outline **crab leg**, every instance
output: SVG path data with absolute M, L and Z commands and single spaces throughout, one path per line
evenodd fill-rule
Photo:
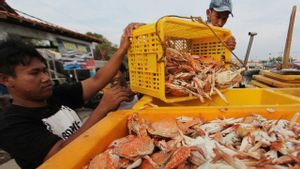
M 219 90 L 220 89 L 215 88 L 214 89 L 216 92 L 220 97 L 226 104 L 229 104 L 228 100 L 226 98 Z

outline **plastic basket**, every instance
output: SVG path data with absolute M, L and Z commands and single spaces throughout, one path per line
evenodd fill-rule
M 39 169 L 78 169 L 88 164 L 89 160 L 99 153 L 104 151 L 111 142 L 116 139 L 127 135 L 127 117 L 135 111 L 131 110 L 122 110 L 124 111 L 113 112 L 84 133 L 71 143 L 52 157 L 39 167 Z M 226 111 L 221 111 L 216 108 L 199 108 L 183 107 L 169 108 L 151 109 L 139 111 L 141 117 L 151 121 L 160 119 L 166 117 L 191 116 L 195 117 L 196 116 L 205 118 L 207 120 L 212 120 L 219 117 L 229 118 L 232 117 L 241 117 L 253 114 L 253 113 L 261 115 L 268 119 L 286 119 L 290 120 L 295 113 L 300 111 L 300 105 L 296 106 L 292 106 L 277 108 L 274 112 L 270 112 L 267 107 L 255 108 L 247 108 L 243 107 L 237 108 L 230 108 Z M 298 118 L 298 124 L 300 121 Z
M 290 106 L 300 104 L 300 98 L 299 98 L 279 92 L 275 90 L 274 91 L 266 89 L 256 88 L 248 88 L 244 89 L 228 89 L 223 92 L 224 96 L 228 99 L 229 104 L 226 104 L 220 97 L 216 95 L 212 97 L 212 101 L 201 103 L 199 99 L 181 102 L 173 103 L 166 103 L 156 98 L 149 96 L 144 96 L 134 105 L 133 109 L 140 110 L 140 109 L 161 107 L 183 107 L 181 106 L 190 107 L 216 107 L 222 109 L 232 107 L 250 107 L 250 108 L 254 106 L 259 107 L 279 107 Z
M 194 99 L 197 97 L 166 97 L 165 92 L 165 76 L 164 45 L 166 41 L 169 46 L 176 49 L 194 54 L 213 57 L 217 61 L 221 60 L 230 61 L 230 51 L 223 46 L 221 42 L 206 25 L 198 22 L 169 17 L 161 19 L 155 23 L 142 26 L 139 28 L 133 31 L 133 35 L 131 47 L 128 53 L 128 60 L 130 79 L 130 86 L 133 91 L 138 92 L 158 98 L 169 103 Z M 229 30 L 211 26 L 212 29 L 221 40 L 224 41 L 232 35 Z

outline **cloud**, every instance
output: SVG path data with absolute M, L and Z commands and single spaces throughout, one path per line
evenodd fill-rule
M 89 32 L 95 32 L 103 35 L 116 44 L 118 44 L 123 29 L 129 22 L 136 21 L 150 23 L 154 22 L 162 16 L 171 14 L 185 16 L 201 16 L 206 19 L 205 11 L 209 4 L 210 0 L 154 0 L 150 1 L 142 0 L 112 0 L 108 1 L 100 0 L 68 0 L 52 1 L 42 0 L 38 1 L 34 0 L 9 0 L 8 2 L 12 7 L 37 17 L 82 33 Z M 234 17 L 229 19 L 225 27 L 232 31 L 238 43 L 235 53 L 243 59 L 245 55 L 249 39 L 248 32 L 252 31 L 259 33 L 254 39 L 254 41 L 250 55 L 250 59 L 263 59 L 268 57 L 269 53 L 273 55 L 278 55 L 283 52 L 291 11 L 293 5 L 299 5 L 300 0 L 244 0 L 242 1 L 232 0 Z M 297 14 L 295 24 L 291 52 L 292 55 L 300 58 L 299 46 L 300 42 L 300 21 L 299 16 Z

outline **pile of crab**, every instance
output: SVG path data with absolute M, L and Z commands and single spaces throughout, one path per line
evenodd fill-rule
M 296 113 L 291 121 L 283 120 L 268 120 L 261 116 L 255 114 L 250 116 L 239 118 L 217 119 L 207 122 L 200 118 L 182 116 L 177 118 L 167 118 L 152 122 L 140 118 L 138 114 L 131 115 L 128 119 L 128 125 L 129 135 L 125 137 L 113 141 L 106 151 L 97 155 L 90 162 L 85 168 L 94 169 L 112 169 L 125 168 L 130 169 L 134 168 L 149 169 L 171 169 L 175 168 L 186 169 L 210 169 L 214 168 L 231 169 L 253 169 L 257 168 L 278 169 L 283 169 L 288 168 L 293 169 L 300 168 L 300 124 L 296 123 L 300 113 Z
M 243 68 L 239 69 L 233 68 L 227 68 L 224 61 L 214 61 L 211 57 L 207 57 L 196 55 L 192 55 L 189 53 L 184 53 L 172 48 L 167 48 L 166 51 L 166 80 L 165 78 L 166 94 L 177 96 L 195 96 L 199 98 L 202 103 L 207 99 L 211 100 L 211 96 L 216 93 L 227 103 L 226 98 L 222 94 L 219 89 L 229 88 L 242 82 L 243 78 L 241 74 L 245 69 Z

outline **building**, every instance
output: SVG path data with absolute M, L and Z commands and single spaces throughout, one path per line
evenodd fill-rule
M 93 51 L 96 44 L 101 43 L 99 39 L 86 35 L 61 27 L 40 19 L 25 14 L 21 12 L 10 7 L 4 0 L 0 0 L 0 40 L 6 39 L 8 37 L 15 37 L 23 39 L 25 41 L 29 41 L 33 43 L 36 47 L 48 61 L 48 66 L 51 72 L 53 80 L 60 78 L 57 72 L 61 73 L 65 70 L 69 70 L 76 74 L 77 70 L 95 70 L 95 65 L 89 63 L 94 60 Z M 57 68 L 57 61 L 63 65 Z

